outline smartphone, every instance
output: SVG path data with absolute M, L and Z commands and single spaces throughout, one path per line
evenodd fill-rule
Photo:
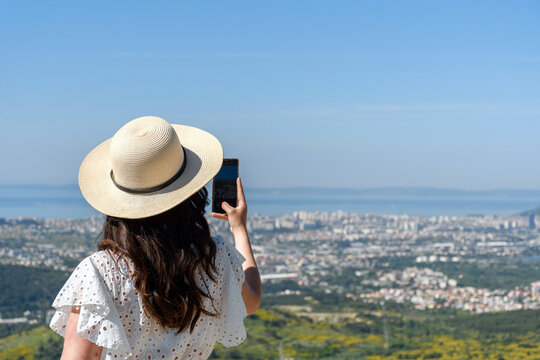
M 212 187 L 212 212 L 219 213 L 225 213 L 221 206 L 221 202 L 226 202 L 233 207 L 237 207 L 237 190 L 236 181 L 239 175 L 238 166 L 238 159 L 224 159 L 220 170 L 213 180 Z

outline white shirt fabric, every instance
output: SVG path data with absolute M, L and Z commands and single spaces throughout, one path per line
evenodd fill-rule
M 135 289 L 133 280 L 128 277 L 132 265 L 130 260 L 125 261 L 119 260 L 117 266 L 108 251 L 98 251 L 82 260 L 60 291 L 52 304 L 56 311 L 49 326 L 60 335 L 65 336 L 65 328 L 72 306 L 80 306 L 80 311 L 76 334 L 104 348 L 100 359 L 112 360 L 125 359 L 170 359 L 207 359 L 212 353 L 216 340 L 226 347 L 239 345 L 246 337 L 243 320 L 247 315 L 241 292 L 244 276 L 242 265 L 245 259 L 230 243 L 216 236 L 216 281 L 212 282 L 202 270 L 196 278 L 201 289 L 206 290 L 204 283 L 208 285 L 209 292 L 214 299 L 215 311 L 209 299 L 203 298 L 204 306 L 208 311 L 221 313 L 217 318 L 202 313 L 191 334 L 187 329 L 176 335 L 177 329 L 165 328 L 161 327 L 154 318 L 147 317 L 142 306 L 142 298 Z

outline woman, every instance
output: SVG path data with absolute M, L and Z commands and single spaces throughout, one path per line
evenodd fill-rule
M 208 200 L 205 185 L 216 175 L 222 164 L 223 153 L 219 141 L 209 133 L 193 127 L 171 124 L 157 117 L 142 117 L 127 123 L 112 138 L 105 141 L 87 155 L 79 170 L 79 185 L 86 200 L 99 211 L 107 215 L 104 227 L 104 238 L 98 246 L 98 251 L 83 260 L 74 271 L 55 299 L 53 306 L 57 310 L 50 324 L 51 328 L 65 337 L 62 360 L 79 359 L 208 359 L 217 340 L 225 346 L 237 346 L 246 338 L 243 318 L 255 312 L 261 301 L 261 283 L 246 229 L 247 208 L 240 179 L 237 180 L 238 202 L 236 207 L 223 203 L 224 214 L 211 214 L 216 218 L 229 221 L 235 241 L 235 247 L 220 238 L 212 238 L 204 213 Z

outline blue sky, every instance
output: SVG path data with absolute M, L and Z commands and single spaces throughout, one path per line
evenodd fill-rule
M 86 153 L 128 121 L 139 116 L 156 115 L 174 123 L 187 124 L 209 130 L 221 140 L 227 157 L 240 157 L 240 171 L 246 185 L 260 187 L 305 186 L 345 187 L 426 186 L 471 189 L 517 188 L 540 189 L 540 1 L 380 1 L 164 2 L 53 2 L 6 1 L 0 3 L 0 166 L 0 183 L 30 183 L 63 184 L 76 182 L 78 168 Z

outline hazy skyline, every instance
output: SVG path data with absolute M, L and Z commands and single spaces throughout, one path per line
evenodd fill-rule
M 351 1 L 329 2 L 304 1 L 261 3 L 243 2 L 171 3 L 94 2 L 85 4 L 63 1 L 52 3 L 2 2 L 0 8 L 0 113 L 2 124 L 0 135 L 0 184 L 29 183 L 62 184 L 75 183 L 80 162 L 93 147 L 112 135 L 124 123 L 138 116 L 157 115 L 171 122 L 201 127 L 219 137 L 227 157 L 240 157 L 240 171 L 245 183 L 253 187 L 313 186 L 357 188 L 395 186 L 420 186 L 469 189 L 524 188 L 540 190 L 540 3 L 534 1 L 506 2 Z

